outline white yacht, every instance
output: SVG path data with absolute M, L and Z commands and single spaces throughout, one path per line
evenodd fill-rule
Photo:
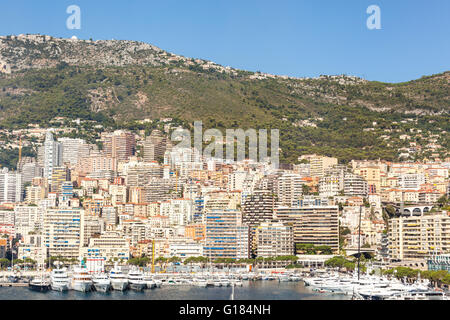
M 145 288 L 146 284 L 143 277 L 143 273 L 136 269 L 131 269 L 128 274 L 128 278 L 129 284 L 131 289 L 139 291 L 141 291 Z
M 101 292 L 106 292 L 110 290 L 111 286 L 111 282 L 107 275 L 104 273 L 99 273 L 95 275 L 94 275 L 92 279 L 95 290 Z
M 280 275 L 278 278 L 279 282 L 288 282 L 290 281 L 289 276 L 285 275 Z
M 222 282 L 218 279 L 213 279 L 213 286 L 216 287 L 220 287 L 222 286 Z
M 123 291 L 127 289 L 129 284 L 128 280 L 126 276 L 116 264 L 113 269 L 110 270 L 109 276 L 112 288 L 115 290 Z
M 408 292 L 405 292 L 392 295 L 384 299 L 387 300 L 448 300 L 448 297 L 446 296 L 444 292 L 438 291 L 412 291 Z
M 205 280 L 207 279 L 200 278 L 196 278 L 198 279 L 194 279 L 194 285 L 200 287 L 205 287 L 205 289 L 208 285 L 207 281 Z
M 84 292 L 89 292 L 92 288 L 92 277 L 88 272 L 86 268 L 80 267 L 75 267 L 74 270 L 72 277 L 71 286 L 72 289 L 77 291 Z
M 34 291 L 45 292 L 47 292 L 48 291 L 50 287 L 50 283 L 49 281 L 45 279 L 40 277 L 36 277 L 31 281 L 29 283 L 29 288 Z
M 150 276 L 145 276 L 144 279 L 147 288 L 150 289 L 156 288 L 156 281 Z
M 70 279 L 68 275 L 66 267 L 61 269 L 54 269 L 51 273 L 51 289 L 57 291 L 62 291 L 60 292 L 66 291 L 69 289 L 70 283 Z
M 232 279 L 230 280 L 231 284 L 232 285 L 241 287 L 243 286 L 243 282 L 239 279 Z
M 161 280 L 157 279 L 153 279 L 153 280 L 155 283 L 155 287 L 157 288 L 161 288 L 162 282 Z
M 231 284 L 230 280 L 225 278 L 221 278 L 222 279 L 219 279 L 220 284 L 221 282 L 221 286 L 228 287 L 226 286 L 231 286 Z

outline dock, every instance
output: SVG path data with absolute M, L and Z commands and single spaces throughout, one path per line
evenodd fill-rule
M 30 285 L 27 283 L 10 283 L 0 282 L 0 287 L 27 287 Z

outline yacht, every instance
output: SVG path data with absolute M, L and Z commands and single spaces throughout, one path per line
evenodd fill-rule
M 278 278 L 279 282 L 286 282 L 290 281 L 289 276 L 285 275 L 280 275 Z
M 66 268 L 61 268 L 63 269 L 54 269 L 51 274 L 51 289 L 56 291 L 60 291 L 61 292 L 66 291 L 69 289 L 70 281 Z
M 72 277 L 71 288 L 74 290 L 82 292 L 87 292 L 91 291 L 92 287 L 92 277 L 88 272 L 86 268 L 80 267 L 75 267 L 74 270 Z
M 208 285 L 207 281 L 205 280 L 207 279 L 200 278 L 196 278 L 198 279 L 194 279 L 194 285 L 200 287 L 205 287 L 205 289 Z
M 155 287 L 157 288 L 161 288 L 162 282 L 161 280 L 157 279 L 153 279 L 155 283 Z
M 448 300 L 448 298 L 443 291 L 410 291 L 409 292 L 405 292 L 397 294 L 395 294 L 391 296 L 386 298 L 386 300 Z
M 301 277 L 297 275 L 290 275 L 290 281 L 300 281 L 301 279 Z
M 218 279 L 213 279 L 213 280 L 212 282 L 214 287 L 220 287 L 222 286 L 222 282 Z
M 126 276 L 116 264 L 113 269 L 110 270 L 109 276 L 112 288 L 115 290 L 123 291 L 127 289 L 129 284 L 128 280 Z
M 145 278 L 144 276 L 144 280 L 146 284 L 146 286 L 149 290 L 150 289 L 156 288 L 156 281 L 150 276 L 146 276 Z
M 103 273 L 99 273 L 95 275 L 94 275 L 92 279 L 93 281 L 93 285 L 96 291 L 103 292 L 107 292 L 110 290 L 111 286 L 111 282 L 107 275 Z
M 42 277 L 35 277 L 29 284 L 29 288 L 34 291 L 45 292 L 47 292 L 50 288 L 50 282 Z
M 232 279 L 230 280 L 231 284 L 232 285 L 241 287 L 243 286 L 243 282 L 239 279 Z
M 146 287 L 146 283 L 143 278 L 143 273 L 136 269 L 129 270 L 128 277 L 129 284 L 131 289 L 139 291 L 141 291 Z
M 219 279 L 220 284 L 221 282 L 221 286 L 228 287 L 226 286 L 231 286 L 231 284 L 230 280 L 225 278 L 221 278 L 222 279 Z

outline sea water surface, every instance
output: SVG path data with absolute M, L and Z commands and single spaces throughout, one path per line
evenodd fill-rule
M 231 295 L 232 287 L 210 287 L 206 288 L 191 286 L 164 286 L 160 288 L 148 289 L 141 292 L 129 290 L 124 292 L 116 291 L 111 291 L 107 293 L 94 292 L 84 293 L 71 290 L 63 293 L 54 291 L 49 291 L 45 293 L 35 292 L 26 287 L 0 287 L 0 300 L 229 300 Z M 235 287 L 234 300 L 344 300 L 349 300 L 351 296 L 332 294 L 326 294 L 313 291 L 308 287 L 305 287 L 303 281 L 295 282 L 263 281 L 244 281 L 243 287 Z

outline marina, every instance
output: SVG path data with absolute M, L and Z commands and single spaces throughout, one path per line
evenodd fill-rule
M 0 288 L 0 299 L 5 300 L 230 300 L 233 287 L 214 287 L 210 286 L 206 288 L 190 285 L 183 285 L 177 286 L 167 285 L 160 288 L 151 290 L 147 289 L 142 291 L 128 290 L 121 291 L 115 290 L 111 290 L 105 293 L 93 291 L 84 293 L 72 290 L 61 292 L 51 290 L 45 293 L 32 291 L 25 288 L 20 288 L 10 287 Z M 243 281 L 243 287 L 234 287 L 234 300 L 350 300 L 349 296 L 320 294 L 304 286 L 303 282 L 254 281 Z
M 116 265 L 108 273 L 103 270 L 92 274 L 82 267 L 75 267 L 71 270 L 64 268 L 45 273 L 36 274 L 35 278 L 26 278 L 18 276 L 7 278 L 14 281 L 0 282 L 0 299 L 9 299 L 2 295 L 10 290 L 19 290 L 27 297 L 29 290 L 42 294 L 35 299 L 63 299 L 67 297 L 75 297 L 73 292 L 84 294 L 90 298 L 111 298 L 130 297 L 130 292 L 143 293 L 135 299 L 158 299 L 166 295 L 160 292 L 175 294 L 174 299 L 193 299 L 192 292 L 199 295 L 198 299 L 202 299 L 204 291 L 209 298 L 209 292 L 217 293 L 217 299 L 229 299 L 230 295 L 238 299 L 241 292 L 248 299 L 259 299 L 256 291 L 252 293 L 253 289 L 262 290 L 266 288 L 272 288 L 276 291 L 267 295 L 267 299 L 275 299 L 300 300 L 310 297 L 327 300 L 449 300 L 447 295 L 442 289 L 432 288 L 428 279 L 419 279 L 410 284 L 406 280 L 366 274 L 358 275 L 356 271 L 352 273 L 341 273 L 331 270 L 321 269 L 308 272 L 279 271 L 275 272 L 190 272 L 156 273 L 146 272 L 138 268 L 127 270 Z M 277 290 L 283 288 L 293 290 L 298 294 L 276 296 Z M 65 295 L 55 295 L 55 291 Z M 224 292 L 229 294 L 221 296 Z

